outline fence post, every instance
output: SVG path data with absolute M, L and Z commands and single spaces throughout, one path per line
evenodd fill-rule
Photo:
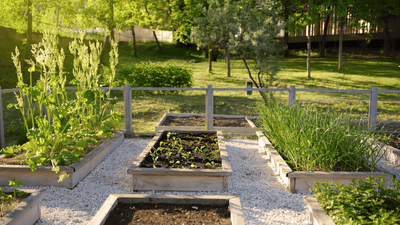
M 5 142 L 4 129 L 3 116 L 2 105 L 2 101 L 1 86 L 0 87 L 0 149 L 5 148 Z
M 254 83 L 250 82 L 246 82 L 246 88 L 248 89 L 252 89 L 252 84 Z M 247 90 L 246 95 L 252 95 L 252 91 L 248 91 Z
M 289 87 L 288 98 L 288 104 L 291 105 L 289 104 L 295 105 L 296 103 L 296 90 L 294 85 L 293 85 Z
M 206 116 L 205 114 L 206 120 L 206 130 L 213 130 L 213 92 L 212 85 L 208 85 L 207 87 L 206 94 Z
M 368 127 L 370 131 L 374 131 L 376 130 L 377 116 L 377 105 L 378 95 L 378 91 L 377 87 L 371 87 L 369 103 L 369 108 L 368 123 Z
M 125 84 L 124 97 L 124 108 L 125 110 L 124 115 L 125 119 L 126 137 L 128 138 L 132 136 L 133 136 L 132 125 L 132 92 L 130 84 Z

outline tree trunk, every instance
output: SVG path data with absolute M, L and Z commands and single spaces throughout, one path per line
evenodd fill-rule
M 330 18 L 331 15 L 329 14 L 326 19 L 324 27 L 324 33 L 322 37 L 322 45 L 320 47 L 320 57 L 325 57 L 325 45 L 327 34 L 327 30 Z
M 384 53 L 385 55 L 389 55 L 391 50 L 391 41 L 389 27 L 389 17 L 386 17 L 385 19 L 384 36 L 385 34 L 384 43 Z
M 310 71 L 310 62 L 311 60 L 310 61 L 311 54 L 310 56 L 311 46 L 311 39 L 310 32 L 311 34 L 310 30 L 311 26 L 309 23 L 308 28 L 308 40 L 307 47 L 308 51 L 307 64 L 307 78 L 309 79 L 311 78 Z M 311 9 L 310 2 L 308 2 L 308 13 L 309 17 L 311 13 Z
M 342 70 L 342 60 L 343 44 L 343 21 L 340 21 L 340 31 L 339 48 L 339 54 L 338 52 L 339 56 L 338 57 L 339 61 L 338 70 Z
M 107 53 L 110 51 L 111 47 L 110 41 L 110 37 L 111 36 L 107 35 L 106 36 L 103 47 L 100 57 L 100 63 L 102 64 L 104 63 L 104 59 Z
M 100 56 L 100 63 L 103 65 L 106 54 L 108 54 L 111 49 L 111 46 L 110 39 L 113 39 L 113 41 L 115 37 L 114 30 L 115 25 L 114 24 L 114 15 L 113 0 L 110 0 L 109 6 L 110 8 L 111 17 L 107 24 L 107 28 L 109 29 L 110 36 L 106 35 L 106 38 L 103 49 Z
M 212 50 L 209 46 L 208 48 L 208 54 L 209 68 L 209 73 L 211 73 L 212 69 Z
M 250 78 L 257 88 L 263 88 L 263 87 L 262 83 L 257 83 L 255 79 L 253 77 L 251 73 L 251 71 L 249 67 L 248 66 L 246 59 L 242 56 L 241 58 L 244 63 L 247 70 L 249 74 L 249 76 Z M 265 93 L 266 92 L 260 91 L 258 91 L 266 104 L 268 101 L 267 97 Z
M 153 30 L 153 35 L 155 39 L 157 46 L 158 51 L 162 52 L 162 50 L 159 42 L 156 34 L 155 30 Z
M 219 47 L 216 46 L 213 50 L 212 55 L 212 61 L 215 61 L 216 63 L 219 53 Z
M 227 46 L 224 47 L 225 55 L 225 59 L 227 67 L 227 77 L 230 77 L 230 71 L 231 73 L 230 68 L 230 52 Z
M 30 0 L 28 0 L 27 20 L 27 43 L 26 54 L 25 58 L 28 60 L 31 59 L 32 55 L 31 51 L 32 45 L 32 13 L 31 9 L 32 5 L 32 1 Z
M 287 47 L 289 42 L 289 35 L 287 31 L 285 31 L 284 34 L 284 42 Z M 285 48 L 284 57 L 288 57 L 289 55 L 289 51 L 288 47 L 286 49 Z
M 284 10 L 284 14 L 285 22 L 287 22 L 289 17 L 288 6 L 289 3 L 287 1 L 286 4 L 283 4 Z M 288 35 L 287 27 L 284 32 L 284 43 L 287 47 L 289 42 L 289 40 L 288 42 L 289 38 L 289 33 Z M 289 55 L 289 51 L 288 47 L 285 49 L 284 56 L 284 57 L 288 57 Z
M 134 29 L 134 25 L 132 25 L 131 28 L 132 32 L 132 36 L 133 48 L 134 57 L 137 57 L 137 54 L 136 41 L 135 33 Z

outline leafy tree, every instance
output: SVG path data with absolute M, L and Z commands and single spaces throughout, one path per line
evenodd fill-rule
M 234 21 L 238 28 L 240 28 L 234 39 L 229 43 L 229 47 L 233 50 L 233 52 L 238 54 L 244 63 L 251 79 L 257 88 L 265 88 L 272 85 L 276 75 L 279 70 L 280 62 L 285 47 L 281 45 L 276 37 L 282 28 L 279 24 L 280 20 L 276 12 L 273 10 L 271 5 L 261 0 L 255 0 L 251 2 L 244 1 L 237 4 L 237 15 Z M 264 101 L 268 101 L 268 96 L 263 92 L 259 92 Z M 249 61 L 254 61 L 253 71 L 257 74 L 253 75 L 250 66 Z M 273 98 L 272 93 L 270 91 L 269 99 Z
M 97 28 L 99 24 L 106 26 L 106 37 L 103 49 L 100 58 L 100 62 L 103 63 L 105 55 L 109 52 L 111 48 L 111 44 L 110 39 L 114 37 L 114 28 L 116 28 L 116 24 L 114 18 L 114 12 L 120 2 L 116 0 L 88 0 L 84 2 L 84 7 L 80 9 L 80 13 L 81 17 L 80 17 L 83 28 Z
M 289 34 L 298 30 L 303 30 L 307 23 L 306 21 L 307 15 L 304 10 L 304 2 L 301 0 L 274 0 L 273 8 L 277 13 L 281 20 L 284 21 L 284 43 L 288 46 Z M 285 57 L 289 56 L 289 52 L 286 48 L 284 55 Z
M 26 57 L 27 59 L 31 58 L 32 30 L 33 22 L 33 16 L 36 16 L 33 4 L 37 2 L 34 0 L 26 0 L 28 1 L 20 0 L 2 0 L 0 3 L 0 8 L 3 10 L 0 10 L 0 25 L 14 28 L 18 31 L 16 32 L 25 33 L 26 31 L 27 39 Z
M 390 33 L 392 29 L 391 25 L 389 22 L 390 20 L 395 18 L 400 15 L 400 1 L 396 0 L 387 0 L 383 1 L 375 0 L 357 0 L 354 4 L 355 13 L 357 14 L 359 18 L 370 23 L 372 27 L 382 26 L 383 24 L 385 36 L 384 53 L 389 54 L 391 50 L 391 45 L 393 44 L 393 40 L 390 37 Z
M 170 22 L 168 29 L 172 30 L 174 33 L 174 38 L 178 44 L 182 43 L 187 44 L 191 42 L 190 36 L 196 25 L 195 20 L 197 18 L 205 18 L 204 9 L 208 9 L 209 5 L 208 0 L 168 0 L 169 4 Z
M 126 0 L 121 2 L 121 8 L 115 12 L 115 17 L 117 27 L 119 30 L 123 30 L 124 28 L 128 27 L 131 29 L 132 33 L 133 53 L 136 58 L 137 56 L 136 39 L 134 26 L 138 24 L 139 24 L 140 19 L 139 14 L 140 16 L 139 9 L 139 3 L 136 1 L 132 1 Z
M 227 77 L 230 77 L 230 51 L 229 44 L 234 40 L 235 36 L 239 31 L 239 28 L 237 23 L 237 19 L 234 14 L 237 11 L 236 4 L 229 2 L 229 1 L 222 5 L 216 0 L 209 5 L 208 9 L 203 8 L 204 18 L 196 18 L 195 21 L 197 25 L 195 29 L 195 41 L 199 48 L 208 47 L 209 51 L 213 48 L 211 46 L 223 48 L 226 56 L 227 73 Z M 208 61 L 211 63 L 211 60 Z

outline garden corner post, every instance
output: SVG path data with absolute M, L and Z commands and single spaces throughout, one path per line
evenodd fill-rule
M 213 92 L 212 85 L 208 85 L 207 87 L 206 94 L 206 116 L 205 114 L 206 120 L 206 130 L 213 130 Z
M 124 107 L 125 111 L 124 113 L 125 119 L 126 137 L 128 138 L 133 136 L 132 125 L 132 90 L 130 84 L 125 84 L 124 97 Z
M 0 149 L 5 148 L 5 143 L 4 128 L 3 119 L 2 102 L 1 85 L 0 87 Z
M 370 131 L 374 131 L 376 130 L 377 114 L 377 105 L 378 95 L 378 91 L 377 87 L 371 87 L 370 96 L 369 108 L 368 123 L 368 127 Z

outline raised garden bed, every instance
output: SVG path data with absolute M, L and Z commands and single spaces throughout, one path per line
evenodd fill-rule
M 134 191 L 146 191 L 150 190 L 167 191 L 228 191 L 228 178 L 232 173 L 228 155 L 221 131 L 165 131 L 156 133 L 156 135 L 142 152 L 135 160 L 130 167 L 127 172 L 132 175 Z M 169 133 L 182 134 L 188 137 L 179 137 L 182 141 L 182 146 L 179 145 L 180 141 L 175 137 L 178 146 L 169 146 L 172 152 L 180 151 L 181 158 L 174 158 L 172 157 L 165 159 L 167 150 L 161 150 L 155 164 L 149 161 L 154 153 L 153 149 L 158 149 L 168 139 L 174 139 Z M 221 140 L 213 145 L 217 145 L 219 151 L 211 150 L 210 146 L 206 146 L 210 139 Z M 198 150 L 205 151 L 206 156 L 202 158 L 202 153 L 194 154 L 196 146 Z M 185 158 L 182 156 L 186 154 L 190 154 Z
M 261 131 L 257 131 L 257 135 L 259 139 L 260 150 L 262 154 L 266 154 L 267 158 L 271 163 L 274 169 L 284 181 L 289 191 L 293 193 L 309 193 L 309 189 L 312 189 L 312 183 L 317 182 L 332 182 L 333 184 L 340 183 L 347 185 L 351 184 L 351 179 L 364 179 L 371 175 L 375 177 L 380 176 L 387 180 L 389 180 L 395 176 L 389 173 L 381 172 L 338 172 L 336 171 L 332 172 L 316 171 L 312 172 L 304 171 L 293 171 L 281 156 L 274 148 L 270 142 L 264 135 Z
M 46 191 L 42 190 L 28 189 L 17 189 L 19 190 L 27 192 L 29 196 L 16 205 L 13 210 L 7 213 L 7 214 L 0 218 L 0 224 L 19 225 L 31 225 L 35 223 L 39 219 L 41 215 L 40 204 L 40 200 L 45 197 Z M 13 189 L 5 189 L 4 187 L 3 192 L 8 193 L 14 192 Z
M 52 171 L 50 166 L 39 166 L 36 171 L 32 172 L 30 167 L 27 165 L 0 165 L 0 186 L 7 186 L 9 180 L 15 179 L 27 186 L 53 186 L 73 188 L 87 175 L 111 152 L 123 142 L 124 138 L 124 133 L 120 132 L 114 137 L 104 142 L 81 159 L 80 162 L 67 166 L 60 166 L 60 172 L 65 172 L 70 176 L 61 182 L 58 182 L 59 178 L 59 175 Z
M 386 144 L 384 144 L 383 148 L 386 153 L 384 158 L 388 161 L 394 166 L 399 166 L 400 164 L 400 133 L 399 135 L 393 136 L 391 141 L 390 141 Z M 379 144 L 383 144 L 381 143 L 376 143 Z
M 161 119 L 155 127 L 156 132 L 163 130 L 173 130 L 196 131 L 202 131 L 206 130 L 205 121 L 205 114 L 195 114 L 173 113 L 165 113 Z M 215 131 L 220 130 L 225 134 L 241 136 L 239 135 L 255 135 L 255 133 L 258 129 L 251 125 L 251 119 L 256 117 L 251 116 L 235 115 L 214 115 L 214 123 L 213 130 Z
M 318 202 L 314 197 L 310 196 L 306 196 L 305 199 L 305 200 L 307 207 L 310 211 L 310 219 L 313 225 L 335 225 L 335 224 L 332 220 L 329 215 L 326 214 L 324 209 L 320 206 Z
M 192 222 L 208 224 L 225 224 L 240 225 L 245 224 L 239 198 L 234 196 L 209 196 L 205 195 L 201 196 L 163 195 L 159 196 L 155 195 L 123 194 L 111 194 L 90 222 L 89 225 L 112 224 L 121 224 L 122 221 L 125 224 L 177 224 L 194 224 Z M 124 210 L 115 219 L 113 216 L 114 210 Z M 228 210 L 230 215 L 226 218 L 226 214 L 224 215 L 218 212 L 223 212 L 224 208 Z M 142 210 L 142 206 L 148 206 L 152 211 Z M 157 207 L 157 210 L 152 209 Z

